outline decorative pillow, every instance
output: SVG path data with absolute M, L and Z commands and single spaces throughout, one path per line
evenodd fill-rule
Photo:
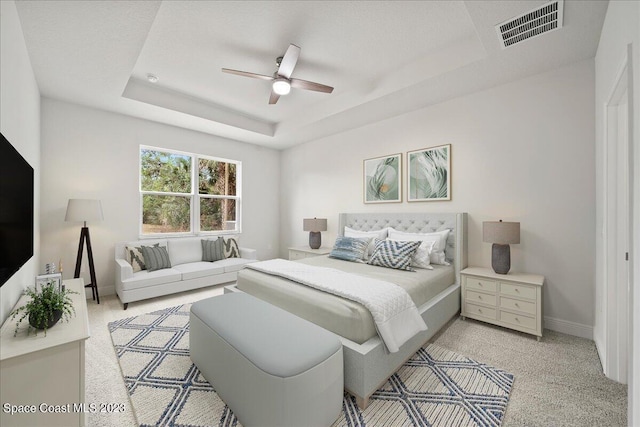
M 149 272 L 171 267 L 171 265 L 167 249 L 166 247 L 162 247 L 158 245 L 152 246 L 142 246 L 141 248 L 144 258 L 146 267 Z
M 446 259 L 445 251 L 448 237 L 450 230 L 448 229 L 442 231 L 431 233 L 411 233 L 399 231 L 393 229 L 389 229 L 389 239 L 405 241 L 418 238 L 423 241 L 434 242 L 434 245 L 430 255 L 430 264 L 449 265 Z
M 130 246 L 126 246 L 125 250 L 126 256 L 126 260 L 131 264 L 134 273 L 143 270 L 147 270 L 144 262 L 144 258 L 141 247 Z
M 364 255 L 369 244 L 369 238 L 356 238 L 343 236 L 339 236 L 336 240 L 333 248 L 328 257 L 355 262 L 363 262 Z
M 224 254 L 224 258 L 240 258 L 240 253 L 238 243 L 235 238 L 223 238 Z
M 374 252 L 367 264 L 396 269 L 413 271 L 411 267 L 411 258 L 421 243 L 420 241 L 407 241 L 385 240 L 376 240 Z
M 201 261 L 212 262 L 220 260 L 225 259 L 224 246 L 224 240 L 221 236 L 216 239 L 217 240 L 201 239 L 203 256 Z
M 413 267 L 426 269 L 433 270 L 433 268 L 430 264 L 430 255 L 432 251 L 436 241 L 425 241 L 418 238 L 405 238 L 399 241 L 419 241 L 421 244 L 412 256 L 411 261 L 411 266 Z M 393 240 L 392 238 L 387 240 Z
M 369 231 L 362 231 L 353 229 L 345 226 L 344 231 L 344 237 L 364 238 L 368 238 L 369 242 L 367 250 L 364 255 L 365 260 L 370 257 L 373 252 L 375 245 L 375 238 L 382 240 L 386 239 L 388 234 L 388 227 L 381 230 Z

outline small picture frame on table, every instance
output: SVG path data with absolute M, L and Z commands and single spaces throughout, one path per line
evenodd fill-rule
M 35 281 L 35 288 L 37 292 L 40 289 L 45 285 L 53 281 L 55 285 L 57 290 L 60 291 L 62 287 L 62 273 L 54 273 L 50 274 L 45 274 L 36 276 Z

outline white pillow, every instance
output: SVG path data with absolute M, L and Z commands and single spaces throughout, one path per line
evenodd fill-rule
M 403 240 L 396 240 L 388 238 L 387 240 L 392 241 L 421 241 L 420 245 L 417 249 L 412 255 L 411 260 L 411 266 L 426 269 L 433 270 L 433 268 L 430 264 L 430 255 L 436 242 L 434 241 L 427 241 L 423 240 L 418 236 L 412 236 Z
M 387 237 L 389 228 L 385 228 L 381 230 L 369 231 L 362 231 L 353 229 L 346 226 L 344 228 L 344 237 L 363 238 L 369 238 L 369 244 L 367 250 L 365 251 L 364 258 L 365 259 L 369 258 L 372 254 L 375 247 L 375 239 L 385 240 Z
M 430 254 L 430 264 L 450 265 L 446 260 L 445 252 L 448 235 L 450 231 L 449 229 L 432 233 L 411 233 L 400 231 L 390 228 L 388 233 L 389 239 L 398 240 L 408 240 L 412 238 L 425 241 L 434 242 L 433 248 Z

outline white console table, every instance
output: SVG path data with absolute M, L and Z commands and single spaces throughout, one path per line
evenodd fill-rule
M 61 321 L 46 332 L 46 338 L 43 331 L 38 331 L 37 337 L 32 333 L 27 336 L 28 320 L 23 320 L 17 336 L 14 338 L 15 322 L 7 318 L 0 330 L 0 406 L 0 426 L 85 426 L 85 415 L 82 409 L 85 399 L 85 340 L 90 337 L 84 283 L 82 278 L 63 281 L 65 287 L 79 293 L 70 295 L 77 315 L 66 322 Z M 29 411 L 35 406 L 34 412 L 11 414 L 3 410 L 5 404 L 27 406 Z M 15 307 L 26 304 L 28 297 L 22 296 Z M 54 411 L 65 411 L 58 414 Z

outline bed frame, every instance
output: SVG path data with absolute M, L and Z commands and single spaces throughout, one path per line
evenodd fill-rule
M 376 336 L 361 344 L 339 336 L 343 344 L 345 390 L 355 396 L 358 406 L 363 409 L 368 406 L 370 396 L 420 348 L 452 318 L 460 311 L 460 271 L 467 267 L 467 213 L 363 213 L 359 214 L 343 213 L 339 215 L 339 234 L 342 235 L 345 226 L 358 230 L 365 231 L 379 230 L 388 227 L 401 231 L 421 233 L 440 231 L 447 229 L 451 230 L 445 252 L 447 260 L 454 265 L 456 282 L 418 308 L 428 327 L 427 331 L 421 332 L 402 345 L 397 353 L 389 353 L 380 338 Z M 242 292 L 232 285 L 225 287 L 225 292 Z

